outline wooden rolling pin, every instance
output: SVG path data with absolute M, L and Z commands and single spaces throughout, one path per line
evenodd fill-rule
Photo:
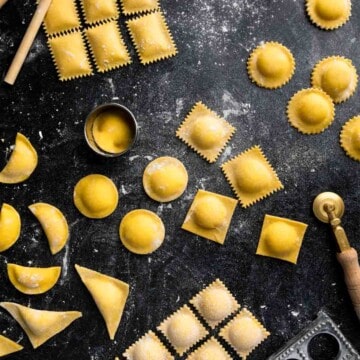
M 50 5 L 52 0 L 40 0 L 36 10 L 24 36 L 15 56 L 9 69 L 5 77 L 4 81 L 12 86 L 14 84 L 23 64 L 30 49 Z

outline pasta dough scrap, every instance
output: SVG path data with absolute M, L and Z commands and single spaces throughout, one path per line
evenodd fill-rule
M 221 280 L 217 279 L 189 301 L 195 307 L 211 328 L 214 328 L 232 314 L 239 309 L 240 306 L 227 288 Z
M 351 0 L 306 0 L 306 6 L 307 12 L 312 22 L 319 27 L 325 30 L 333 30 L 338 28 L 346 23 L 349 19 L 351 15 Z
M 94 218 L 98 219 L 107 217 L 114 212 L 117 206 L 119 196 L 117 188 L 111 179 L 103 175 L 97 174 L 92 174 L 82 178 L 75 186 L 73 198 L 74 198 L 74 203 L 78 210 L 85 216 L 89 218 Z
M 222 151 L 236 130 L 233 126 L 224 119 L 220 117 L 201 102 L 197 102 L 194 106 L 177 131 L 175 135 L 179 138 L 206 160 L 211 163 L 215 162 Z
M 37 165 L 38 161 L 38 157 L 36 151 L 28 139 L 21 133 L 17 133 L 14 148 L 7 163 L 0 173 L 0 183 L 13 184 L 22 182 L 28 179 L 34 171 Z
M 121 241 L 126 248 L 133 253 L 143 255 L 151 253 L 158 249 L 163 243 L 165 236 L 165 228 L 163 223 L 159 216 L 157 216 L 154 212 L 143 209 L 135 209 L 135 210 L 128 212 L 121 221 L 119 228 L 119 234 Z
M 159 5 L 159 0 L 121 0 L 122 8 L 122 10 L 125 15 L 129 15 L 151 11 L 158 9 Z
M 352 118 L 345 123 L 341 131 L 340 138 L 340 142 L 341 146 L 349 157 L 355 160 L 360 161 L 360 115 L 359 115 Z
M 3 203 L 1 208 L 0 215 L 0 253 L 10 248 L 18 239 L 20 235 L 21 227 L 21 220 L 18 212 L 10 204 Z
M 256 254 L 276 258 L 296 264 L 304 236 L 307 228 L 306 224 L 296 221 L 284 218 L 269 215 L 265 215 L 259 242 Z
M 94 74 L 89 60 L 82 33 L 78 31 L 75 31 L 71 33 L 50 38 L 48 42 L 54 63 L 60 80 L 63 81 L 86 76 Z
M 279 190 L 283 189 L 283 186 L 276 173 L 270 164 L 259 146 L 254 146 L 228 161 L 221 166 L 223 172 L 240 202 L 243 208 L 245 208 L 249 206 Z
M 100 72 L 104 72 L 130 64 L 131 60 L 130 56 L 117 24 L 114 20 L 106 23 L 97 25 L 86 29 L 86 34 L 97 69 Z
M 82 313 L 77 311 L 50 311 L 34 309 L 11 302 L 1 302 L 0 306 L 5 309 L 10 313 L 23 329 L 27 335 L 34 349 L 36 349 L 51 338 L 65 329 L 74 321 L 82 316 Z
M 177 49 L 162 13 L 159 11 L 155 11 L 155 12 L 142 16 L 127 21 L 127 26 L 140 58 L 140 62 L 144 65 L 160 60 L 171 57 L 177 54 Z
M 83 12 L 84 17 L 87 24 L 91 24 L 119 18 L 119 12 L 116 0 L 82 0 L 80 1 Z
M 222 244 L 224 243 L 226 236 L 237 202 L 235 199 L 214 193 L 202 190 L 198 190 L 197 194 L 196 194 L 182 226 L 183 229 L 212 241 Z
M 206 342 L 193 352 L 185 359 L 187 360 L 233 360 L 230 356 L 220 343 L 213 337 L 206 341 Z
M 188 181 L 188 174 L 186 169 L 182 162 L 175 158 L 166 156 L 167 157 L 160 157 L 150 162 L 144 170 L 143 179 L 143 183 L 144 189 L 148 196 L 154 200 L 161 202 L 167 202 L 172 201 L 180 197 L 186 189 Z
M 247 63 L 247 69 L 251 80 L 259 86 L 270 89 L 275 89 L 280 87 L 289 82 L 293 75 L 295 70 L 295 60 L 290 50 L 282 44 L 275 42 L 266 42 L 261 44 L 256 48 L 251 53 Z
M 61 271 L 61 267 L 58 266 L 54 267 L 45 268 L 31 267 L 26 267 L 15 264 L 9 263 L 7 265 L 7 270 L 9 279 L 13 286 L 19 291 L 25 294 L 29 295 L 42 294 L 48 291 L 55 285 L 59 278 Z
M 105 322 L 110 339 L 113 340 L 120 323 L 129 292 L 129 285 L 126 283 L 117 279 L 100 273 L 78 265 L 74 265 L 82 281 L 91 294 Z
M 122 355 L 128 360 L 174 360 L 174 358 L 169 352 L 153 331 L 149 331 L 137 341 L 126 350 Z
M 23 348 L 24 347 L 17 343 L 2 335 L 0 335 L 0 357 L 8 355 L 22 350 Z
M 270 334 L 254 316 L 250 311 L 245 308 L 220 331 L 220 336 L 224 338 L 242 359 L 246 360 L 250 353 L 261 343 L 267 338 Z
M 69 238 L 69 229 L 68 224 L 65 217 L 61 211 L 54 206 L 47 203 L 35 203 L 29 206 L 30 210 L 40 223 L 44 231 L 49 243 L 50 250 L 53 255 L 61 251 L 66 244 Z
M 181 356 L 189 349 L 208 334 L 208 332 L 202 325 L 188 306 L 184 304 L 184 306 L 162 322 L 157 328 L 158 330 L 162 332 L 169 341 L 179 355 Z

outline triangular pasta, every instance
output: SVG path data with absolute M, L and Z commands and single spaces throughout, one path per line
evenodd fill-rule
M 11 354 L 15 352 L 19 351 L 23 349 L 23 346 L 1 335 L 0 336 L 0 357 Z

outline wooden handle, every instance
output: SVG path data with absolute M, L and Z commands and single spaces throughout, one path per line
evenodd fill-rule
M 9 84 L 13 85 L 15 81 L 29 51 L 39 29 L 48 9 L 50 5 L 52 0 L 40 0 L 36 10 L 24 36 L 15 56 L 9 69 L 5 77 L 4 81 Z
M 3 6 L 7 1 L 8 0 L 0 0 L 0 10 Z
M 350 296 L 356 313 L 359 320 L 360 320 L 360 268 L 358 260 L 358 255 L 354 247 L 337 254 L 337 258 L 342 267 L 344 271 L 344 276 L 345 280 L 348 290 Z

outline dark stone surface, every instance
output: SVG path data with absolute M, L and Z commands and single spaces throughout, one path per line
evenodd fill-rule
M 223 280 L 241 304 L 253 312 L 273 334 L 251 355 L 251 359 L 263 359 L 271 355 L 315 318 L 320 309 L 326 309 L 349 339 L 360 352 L 360 327 L 352 308 L 335 255 L 336 248 L 329 229 L 314 218 L 311 207 L 314 196 L 325 190 L 335 191 L 345 199 L 346 211 L 343 222 L 352 245 L 359 250 L 359 164 L 347 157 L 339 145 L 339 131 L 346 120 L 360 112 L 359 89 L 349 101 L 336 107 L 336 119 L 329 129 L 320 135 L 304 136 L 289 126 L 285 113 L 286 102 L 296 91 L 309 86 L 311 68 L 323 57 L 336 54 L 348 56 L 360 70 L 360 49 L 358 45 L 360 5 L 354 0 L 351 21 L 336 31 L 325 32 L 312 25 L 305 14 L 303 0 L 205 0 L 175 1 L 162 0 L 161 5 L 179 50 L 178 57 L 141 67 L 124 26 L 124 17 L 120 18 L 121 28 L 132 54 L 133 65 L 104 74 L 62 83 L 58 81 L 46 44 L 44 32 L 40 32 L 15 86 L 0 85 L 0 166 L 5 164 L 17 130 L 28 136 L 39 153 L 39 165 L 30 180 L 18 185 L 0 185 L 0 201 L 12 204 L 20 212 L 22 220 L 22 236 L 13 247 L 0 255 L 0 301 L 16 301 L 38 309 L 66 310 L 75 309 L 83 312 L 83 317 L 34 352 L 20 328 L 7 312 L 0 311 L 0 332 L 23 344 L 25 349 L 10 359 L 113 359 L 149 329 L 154 329 L 161 321 L 217 277 Z M 223 161 L 256 144 L 260 144 L 284 184 L 285 189 L 247 209 L 237 208 L 224 246 L 197 237 L 179 229 L 195 193 L 200 188 L 230 196 L 234 195 L 218 167 Z M 83 135 L 84 119 L 93 107 L 113 99 L 129 107 L 137 117 L 140 128 L 139 141 L 129 153 L 118 159 L 104 159 L 95 155 L 87 148 Z M 217 162 L 211 166 L 175 137 L 175 131 L 194 103 L 200 99 L 236 127 L 237 132 Z M 104 323 L 93 301 L 73 269 L 76 263 L 129 282 L 131 290 L 122 321 L 114 342 L 108 339 Z M 269 91 L 251 84 L 246 74 L 246 60 L 250 50 L 265 39 L 279 41 L 291 49 L 297 61 L 296 73 L 290 83 L 279 90 Z M 254 255 L 265 213 L 295 219 L 310 224 L 296 265 Z M 128 211 L 141 207 L 155 211 L 162 217 L 167 229 L 166 240 L 161 248 L 150 256 L 137 256 L 129 252 L 119 243 L 118 230 L 119 221 Z M 169 204 L 160 205 L 147 197 L 142 188 L 142 171 L 150 160 L 163 155 L 177 156 L 189 170 L 189 185 L 183 197 Z M 120 192 L 119 206 L 111 216 L 102 220 L 90 220 L 80 215 L 72 203 L 73 187 L 80 178 L 91 173 L 99 173 L 112 177 Z M 0 13 L 0 72 L 5 74 L 33 12 L 35 1 L 9 0 Z M 31 297 L 20 294 L 9 283 L 6 273 L 7 262 L 37 266 L 63 265 L 63 270 L 60 282 L 47 294 Z M 66 248 L 54 257 L 50 255 L 45 235 L 26 206 L 39 201 L 52 203 L 63 211 L 70 225 L 71 238 Z

